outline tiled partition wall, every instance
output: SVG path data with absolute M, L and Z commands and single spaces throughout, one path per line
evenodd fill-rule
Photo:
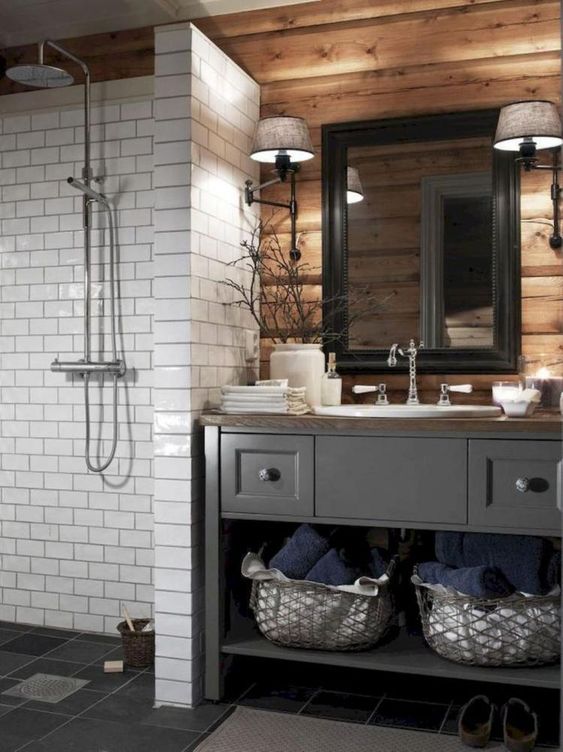
M 0 118 L 0 184 L 1 188 L 0 281 L 0 488 L 0 619 L 83 630 L 114 632 L 122 601 L 136 614 L 150 614 L 153 605 L 152 428 L 152 224 L 153 184 L 152 143 L 153 123 L 151 81 L 144 101 L 110 101 L 92 109 L 92 153 L 94 174 L 105 179 L 97 186 L 109 196 L 116 208 L 123 347 L 129 371 L 124 385 L 120 383 L 120 439 L 115 462 L 103 476 L 87 472 L 84 460 L 84 412 L 81 380 L 48 370 L 54 356 L 75 360 L 82 357 L 83 244 L 80 195 L 65 182 L 68 175 L 81 175 L 83 152 L 82 107 L 54 106 L 80 94 L 79 89 L 25 93 L 2 98 L 5 111 L 17 100 L 19 113 Z M 100 331 L 106 329 L 105 357 L 109 357 L 109 318 L 99 299 L 107 298 L 108 260 L 105 231 L 96 229 L 93 234 L 93 292 L 94 298 L 93 355 L 99 355 Z M 93 418 L 98 421 L 99 392 L 92 386 Z M 106 410 L 103 437 L 110 437 L 110 410 Z M 120 91 L 135 87 L 129 82 Z M 109 404 L 109 389 L 103 399 Z
M 208 400 L 216 400 L 221 384 L 242 382 L 248 374 L 245 358 L 245 332 L 255 327 L 238 308 L 230 306 L 231 295 L 221 281 L 240 272 L 228 265 L 240 255 L 240 243 L 256 223 L 255 213 L 242 205 L 242 187 L 246 178 L 258 179 L 258 169 L 248 156 L 254 126 L 259 114 L 259 87 L 191 24 L 180 24 L 156 29 L 155 106 L 155 309 L 154 330 L 155 486 L 154 509 L 155 522 L 156 700 L 159 704 L 191 705 L 201 697 L 202 613 L 202 437 L 195 421 Z

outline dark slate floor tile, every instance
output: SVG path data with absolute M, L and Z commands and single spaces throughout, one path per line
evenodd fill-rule
M 85 713 L 85 717 L 102 719 L 128 723 L 140 723 L 153 710 L 154 698 L 154 679 L 140 674 L 133 681 L 122 687 L 114 694 L 107 697 Z
M 139 672 L 132 672 L 127 669 L 124 673 L 113 673 L 105 674 L 100 666 L 91 665 L 85 668 L 75 674 L 75 678 L 85 679 L 90 681 L 88 689 L 105 693 L 107 694 L 115 691 L 139 675 Z
M 58 638 L 54 638 L 43 635 L 31 633 L 27 633 L 21 635 L 10 641 L 2 645 L 2 651 L 38 656 L 45 654 L 65 643 L 65 640 Z
M 102 665 L 107 660 L 123 660 L 123 651 L 121 646 L 112 647 L 111 644 L 104 644 L 106 645 L 97 644 L 96 647 L 104 647 L 106 651 L 102 656 L 95 661 L 95 665 Z M 134 669 L 137 670 L 143 670 L 141 669 Z M 88 644 L 94 644 L 93 642 Z
M 310 698 L 314 694 L 315 689 L 276 682 L 274 685 L 266 682 L 258 682 L 240 699 L 238 704 L 246 706 L 285 712 L 298 712 Z
M 379 702 L 380 698 L 344 693 L 324 691 L 317 692 L 301 712 L 306 715 L 322 717 L 331 719 L 364 723 L 368 720 Z
M 25 748 L 25 752 L 171 752 L 183 752 L 199 736 L 188 731 L 127 724 L 94 719 L 77 718 L 58 729 L 43 740 L 34 743 Z
M 53 704 L 45 703 L 37 701 L 27 701 L 26 708 L 70 716 L 74 716 L 79 714 L 107 696 L 102 693 L 91 691 L 87 689 L 81 689 L 57 703 Z M 0 696 L 0 702 L 3 700 Z
M 32 629 L 32 633 L 47 636 L 69 640 L 73 639 L 82 633 L 77 631 L 66 629 L 57 629 L 49 627 L 36 627 Z
M 50 654 L 50 658 L 84 664 L 90 664 L 100 659 L 112 650 L 110 645 L 79 641 L 80 640 L 72 640 L 58 647 Z
M 450 708 L 447 714 L 441 730 L 442 733 L 454 735 L 458 734 L 458 720 L 462 705 L 454 704 Z
M 22 633 L 12 630 L 4 629 L 0 628 L 0 644 L 3 644 L 14 639 Z
M 22 705 L 28 701 L 26 699 L 7 695 L 2 695 L 3 692 L 7 690 L 12 689 L 15 685 L 20 683 L 20 679 L 2 678 L 0 680 L 0 703 L 4 705 L 8 705 L 13 707 Z
M 452 701 L 457 702 L 461 705 L 468 699 L 476 694 L 482 693 L 482 685 L 480 691 L 472 691 L 472 687 L 463 689 L 462 683 L 446 681 L 429 677 L 423 677 L 409 676 L 408 681 L 396 674 L 387 684 L 385 691 L 386 698 L 429 702 L 449 705 Z
M 51 660 L 50 658 L 39 658 L 17 668 L 8 675 L 11 677 L 25 679 L 37 673 L 42 673 L 60 676 L 71 676 L 84 668 L 83 664 L 64 661 Z
M 0 676 L 6 676 L 13 672 L 15 669 L 36 659 L 36 655 L 26 655 L 18 653 L 6 652 L 0 648 Z
M 16 623 L 4 621 L 0 621 L 0 629 L 6 629 L 17 632 L 22 633 L 32 631 L 33 627 L 29 625 L 18 624 Z
M 209 734 L 205 733 L 200 736 L 193 741 L 183 752 L 195 752 L 199 746 L 203 743 L 203 741 L 209 737 Z
M 222 704 L 205 703 L 193 709 L 187 709 L 171 707 L 163 707 L 154 709 L 142 720 L 142 724 L 190 730 L 197 732 L 209 731 L 223 721 L 235 708 Z
M 4 715 L 8 712 L 12 711 L 14 708 L 13 706 L 2 704 L 0 704 L 0 716 Z M 2 699 L 0 696 L 0 700 Z
M 438 731 L 442 725 L 448 709 L 447 705 L 431 703 L 400 700 L 384 699 L 379 705 L 375 713 L 369 721 L 371 725 L 378 725 L 409 728 L 431 731 Z
M 104 635 L 92 633 L 81 633 L 77 639 L 81 641 L 100 643 L 109 644 L 121 644 L 122 640 L 119 635 L 114 636 L 110 635 Z
M 19 707 L 0 717 L 0 741 L 2 752 L 13 752 L 26 742 L 41 738 L 69 720 L 67 717 L 29 710 L 25 707 Z

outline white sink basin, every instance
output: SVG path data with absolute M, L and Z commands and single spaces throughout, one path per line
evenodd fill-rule
M 347 417 L 357 418 L 361 417 L 370 418 L 404 418 L 421 419 L 434 418 L 438 419 L 455 418 L 499 417 L 502 412 L 501 408 L 494 406 L 472 405 L 463 405 L 441 406 L 429 404 L 412 405 L 398 404 L 383 406 L 363 404 L 361 405 L 317 406 L 313 407 L 314 414 L 322 416 Z

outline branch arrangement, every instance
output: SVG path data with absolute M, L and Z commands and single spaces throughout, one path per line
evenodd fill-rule
M 293 261 L 283 251 L 278 237 L 269 222 L 260 220 L 248 239 L 241 242 L 242 256 L 229 265 L 246 271 L 246 283 L 230 278 L 225 279 L 224 284 L 235 292 L 232 304 L 248 310 L 259 327 L 262 337 L 281 343 L 296 340 L 302 343 L 330 343 L 346 339 L 347 331 L 336 330 L 336 323 L 344 318 L 348 330 L 354 323 L 382 307 L 367 287 L 356 287 L 346 295 L 327 297 L 311 296 L 307 280 L 319 273 L 319 269 L 305 262 Z

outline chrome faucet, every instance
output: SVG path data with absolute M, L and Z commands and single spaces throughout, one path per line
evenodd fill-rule
M 387 361 L 389 367 L 396 367 L 397 363 L 397 353 L 403 357 L 408 358 L 409 364 L 409 390 L 406 404 L 411 405 L 415 405 L 419 404 L 419 400 L 417 391 L 416 368 L 416 360 L 419 350 L 424 347 L 423 341 L 417 346 L 412 338 L 409 343 L 408 349 L 401 348 L 397 343 L 393 344 L 390 349 Z

